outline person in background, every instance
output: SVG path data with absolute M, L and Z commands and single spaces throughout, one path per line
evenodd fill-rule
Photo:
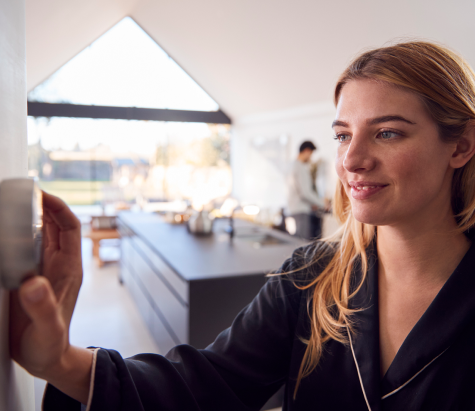
M 322 227 L 322 222 L 321 213 L 325 210 L 326 206 L 324 199 L 320 198 L 316 191 L 314 178 L 312 178 L 311 165 L 310 160 L 313 153 L 317 148 L 312 141 L 305 141 L 300 145 L 298 157 L 293 163 L 288 182 L 288 208 L 289 216 L 294 219 L 296 227 L 296 231 L 294 235 L 306 239 L 317 239 L 321 237 Z

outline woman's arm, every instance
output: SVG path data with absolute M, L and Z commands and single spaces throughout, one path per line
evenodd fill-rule
M 306 302 L 301 291 L 296 288 L 288 275 L 271 278 L 250 305 L 242 310 L 230 328 L 221 333 L 213 344 L 204 350 L 198 350 L 188 345 L 177 346 L 165 356 L 154 354 L 140 354 L 124 360 L 117 351 L 102 349 L 97 351 L 93 377 L 94 385 L 90 400 L 90 411 L 142 410 L 147 411 L 157 410 L 218 411 L 241 411 L 259 410 L 271 395 L 283 385 L 288 377 L 293 349 L 296 338 L 295 332 L 301 304 Z M 78 404 L 50 385 L 44 397 L 44 409 L 51 411 L 77 410 Z M 297 268 L 291 264 L 284 264 L 283 271 L 290 271 Z
M 194 411 L 204 410 L 213 411 L 244 411 L 258 410 L 285 382 L 288 377 L 297 320 L 296 309 L 300 301 L 300 293 L 294 288 L 291 296 L 282 286 L 294 287 L 291 282 L 275 278 L 265 286 L 251 304 L 240 313 L 231 327 L 223 332 L 211 346 L 204 350 L 198 350 L 188 345 L 180 345 L 174 348 L 165 356 L 154 354 L 140 354 L 124 360 L 117 351 L 102 349 L 98 350 L 94 375 L 94 384 L 89 411 L 141 410 Z M 51 385 L 45 393 L 44 409 L 50 411 L 62 411 L 77 410 L 78 405 Z
M 23 283 L 20 289 L 11 293 L 10 308 L 10 351 L 12 358 L 33 375 L 48 381 L 67 394 L 83 403 L 87 403 L 88 397 L 93 354 L 91 351 L 71 346 L 69 342 L 69 326 L 82 280 L 81 239 L 81 226 L 79 221 L 65 203 L 53 196 L 43 193 L 44 213 L 43 248 L 43 259 L 42 276 L 36 276 Z
M 90 410 L 108 411 L 137 409 L 148 410 L 241 410 L 260 409 L 264 403 L 285 381 L 288 375 L 297 320 L 302 294 L 287 276 L 276 276 L 268 282 L 251 304 L 240 313 L 230 328 L 222 333 L 212 345 L 205 350 L 198 350 L 186 345 L 176 347 L 166 357 L 155 354 L 143 354 L 125 360 L 115 351 L 101 349 L 94 355 L 91 351 L 71 346 L 69 342 L 69 326 L 82 279 L 80 223 L 61 200 L 45 194 L 45 241 L 43 277 L 32 278 L 23 284 L 19 291 L 12 293 L 10 319 L 10 344 L 12 358 L 34 375 L 51 382 L 44 399 L 44 410 L 76 410 L 79 402 L 90 405 Z M 284 264 L 283 272 L 292 271 L 302 265 L 298 253 Z M 95 357 L 94 374 L 92 369 Z

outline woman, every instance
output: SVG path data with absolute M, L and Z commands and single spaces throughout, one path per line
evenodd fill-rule
M 411 42 L 374 50 L 359 56 L 342 75 L 335 89 L 336 117 L 333 126 L 338 146 L 336 166 L 340 181 L 334 202 L 335 212 L 343 224 L 338 237 L 300 249 L 283 264 L 280 275 L 273 276 L 252 303 L 239 314 L 231 328 L 220 334 L 215 342 L 204 351 L 184 345 L 175 348 L 164 357 L 147 353 L 125 360 L 112 350 L 87 350 L 68 345 L 68 328 L 81 279 L 79 224 L 61 201 L 45 195 L 47 239 L 45 251 L 45 278 L 29 279 L 12 299 L 11 345 L 12 357 L 32 373 L 51 382 L 44 397 L 45 410 L 80 409 L 79 401 L 92 410 L 258 410 L 281 385 L 286 383 L 285 410 L 331 409 L 336 410 L 442 410 L 475 409 L 474 378 L 475 300 L 475 248 L 471 241 L 471 229 L 475 222 L 475 75 L 462 59 L 442 47 L 422 42 Z

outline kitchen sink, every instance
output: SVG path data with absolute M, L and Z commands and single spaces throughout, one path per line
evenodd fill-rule
M 288 244 L 289 242 L 282 239 L 276 236 L 271 235 L 266 233 L 253 233 L 251 234 L 247 233 L 245 234 L 238 234 L 234 237 L 236 241 L 241 241 L 249 243 L 255 248 L 259 248 L 262 246 L 277 245 L 284 244 Z

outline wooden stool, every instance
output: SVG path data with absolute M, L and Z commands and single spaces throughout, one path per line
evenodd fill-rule
M 117 239 L 121 237 L 117 229 L 101 229 L 97 230 L 91 229 L 84 237 L 90 238 L 92 240 L 93 246 L 92 252 L 93 256 L 97 259 L 99 267 L 102 267 L 105 263 L 101 258 L 99 253 L 100 247 L 100 241 L 106 239 Z

